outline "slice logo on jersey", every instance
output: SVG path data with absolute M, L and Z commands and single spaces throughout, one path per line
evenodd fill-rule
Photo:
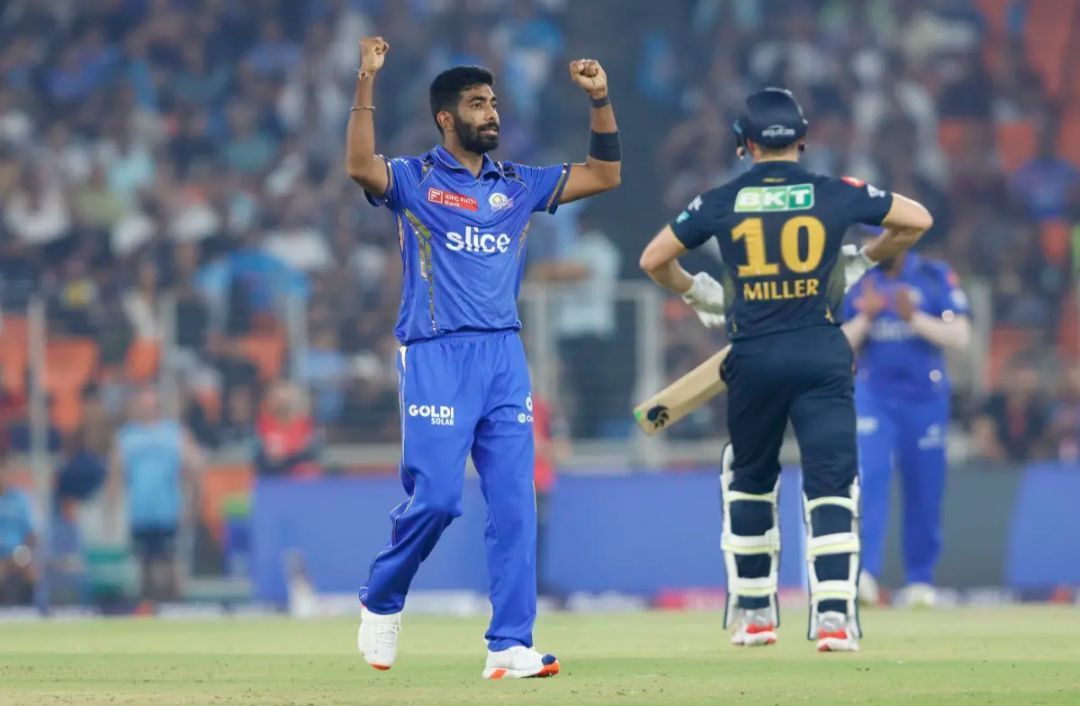
M 869 334 L 870 339 L 876 342 L 901 342 L 911 340 L 915 335 L 912 328 L 906 321 L 899 319 L 887 319 L 879 318 L 874 322 Z
M 497 212 L 508 208 L 513 205 L 513 200 L 500 192 L 496 192 L 489 195 L 488 202 L 492 211 Z
M 478 211 L 478 204 L 477 199 L 460 194 L 431 187 L 428 189 L 427 200 L 430 202 L 449 207 L 470 211 Z
M 408 408 L 408 416 L 429 419 L 432 425 L 437 426 L 454 426 L 455 410 L 453 406 L 437 405 L 421 405 L 411 404 Z
M 810 184 L 796 184 L 787 186 L 745 187 L 739 190 L 735 200 L 734 211 L 739 212 L 777 212 L 794 211 L 811 209 L 815 203 L 814 186 Z
M 477 228 L 467 225 L 464 235 L 456 232 L 448 232 L 446 247 L 450 250 L 456 252 L 469 252 L 487 254 L 503 254 L 508 252 L 512 238 L 505 233 L 496 235 L 489 233 L 482 234 Z

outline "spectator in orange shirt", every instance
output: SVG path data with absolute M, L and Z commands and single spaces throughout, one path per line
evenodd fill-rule
M 281 381 L 274 384 L 268 396 L 267 404 L 257 423 L 258 449 L 256 456 L 256 470 L 261 475 L 286 475 L 310 477 L 321 473 L 322 469 L 319 459 L 318 434 L 311 417 L 304 394 L 289 382 Z
M 547 540 L 548 508 L 551 494 L 555 485 L 557 465 L 564 459 L 568 451 L 565 423 L 558 414 L 554 414 L 549 403 L 544 399 L 534 395 L 532 399 L 532 407 L 535 451 L 534 480 L 536 499 L 538 530 L 537 535 L 537 557 L 538 591 L 541 595 L 551 595 L 553 591 L 544 578 L 544 563 L 546 556 Z

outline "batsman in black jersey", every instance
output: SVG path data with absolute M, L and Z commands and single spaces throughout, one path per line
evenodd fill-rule
M 698 197 L 647 246 L 641 265 L 659 285 L 682 295 L 708 324 L 709 317 L 724 313 L 732 347 L 721 372 L 728 388 L 729 447 L 725 448 L 722 481 L 724 528 L 722 543 L 727 568 L 729 602 L 724 624 L 739 623 L 732 640 L 737 645 L 771 644 L 776 641 L 779 534 L 777 499 L 780 469 L 779 450 L 790 419 L 801 453 L 811 607 L 809 635 L 822 651 L 858 649 L 856 596 L 859 568 L 858 471 L 851 349 L 842 331 L 834 273 L 842 277 L 844 264 L 868 267 L 908 249 L 933 224 L 929 212 L 916 202 L 849 177 L 835 179 L 808 172 L 799 165 L 808 125 L 795 98 L 786 89 L 768 88 L 752 94 L 734 126 L 740 156 L 753 160 L 747 173 Z M 716 237 L 723 258 L 726 291 L 705 272 L 690 276 L 676 258 Z M 854 224 L 884 225 L 884 232 L 855 256 L 855 263 L 841 261 L 841 244 L 847 229 Z

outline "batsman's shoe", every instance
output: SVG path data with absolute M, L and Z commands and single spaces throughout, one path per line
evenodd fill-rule
M 548 654 L 542 654 L 534 649 L 518 645 L 499 651 L 488 651 L 486 666 L 482 674 L 484 679 L 527 678 L 551 677 L 559 673 L 560 667 L 558 661 L 554 655 Z
M 761 609 L 739 609 L 738 626 L 731 639 L 732 644 L 738 646 L 763 646 L 775 644 L 778 638 L 776 628 L 771 619 L 771 610 L 767 608 Z
M 397 646 L 401 623 L 401 613 L 381 615 L 370 612 L 367 608 L 362 608 L 361 623 L 359 628 L 357 641 L 359 650 L 366 662 L 376 669 L 385 671 L 391 668 L 396 656 Z
M 858 651 L 859 647 L 855 636 L 848 626 L 848 617 L 840 612 L 823 612 L 818 619 L 818 630 L 817 651 L 822 652 L 851 652 Z
M 881 592 L 875 577 L 865 570 L 861 570 L 859 578 L 858 593 L 858 600 L 860 605 L 869 606 L 876 606 L 881 604 Z

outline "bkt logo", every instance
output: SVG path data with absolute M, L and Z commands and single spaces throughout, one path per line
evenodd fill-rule
M 504 253 L 508 252 L 511 239 L 510 235 L 504 234 L 495 235 L 490 233 L 481 234 L 479 230 L 471 226 L 467 226 L 464 235 L 454 232 L 447 232 L 447 248 L 452 251 L 458 252 L 463 250 L 467 252 L 474 252 L 486 254 Z
M 432 425 L 441 426 L 453 426 L 455 411 L 453 406 L 417 405 L 413 404 L 408 407 L 408 414 L 412 417 L 418 417 L 430 419 Z

